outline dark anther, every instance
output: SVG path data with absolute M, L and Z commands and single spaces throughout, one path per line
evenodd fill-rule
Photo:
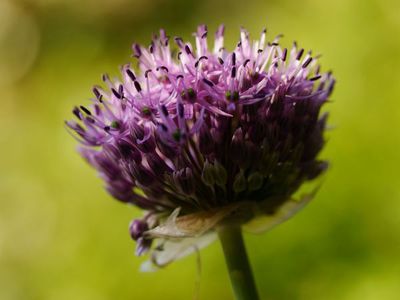
M 105 82 L 106 82 L 110 79 L 109 78 L 108 74 L 103 74 L 102 76 L 102 80 Z
M 270 44 L 272 45 L 270 46 L 278 46 L 280 44 L 276 42 L 274 42 Z
M 138 93 L 139 92 L 140 94 L 141 90 L 142 90 L 140 85 L 138 81 L 134 81 L 134 85 Z
M 97 88 L 98 87 L 93 87 L 93 92 L 96 98 L 99 99 L 101 95 Z
M 184 107 L 182 103 L 178 103 L 177 110 L 178 108 L 178 114 L 180 118 L 183 118 L 184 116 Z
M 134 44 L 133 47 L 134 52 L 135 52 L 134 56 L 138 58 L 140 57 L 142 53 L 141 54 L 141 49 L 139 44 Z
M 311 62 L 312 61 L 312 57 L 310 57 L 303 63 L 302 68 L 306 68 Z
M 185 45 L 185 50 L 188 55 L 191 54 L 191 51 L 188 45 Z
M 169 71 L 167 67 L 163 66 L 159 66 L 159 68 L 158 66 L 156 70 L 158 71 L 161 70 L 159 69 L 164 70 L 168 73 Z
M 110 126 L 105 126 L 104 129 L 107 133 L 108 132 L 110 131 Z
M 121 96 L 121 98 L 123 98 L 123 94 L 124 88 L 122 84 L 120 84 L 118 88 L 118 91 Z
M 159 124 L 162 130 L 166 132 L 168 131 L 168 128 L 163 124 L 161 123 Z
M 126 72 L 129 77 L 132 81 L 135 81 L 136 79 L 136 77 L 133 72 L 129 69 L 127 69 Z
M 95 104 L 94 107 L 95 113 L 96 115 L 100 115 L 101 114 L 101 110 L 98 104 Z
M 211 87 L 215 86 L 214 85 L 211 81 L 205 78 L 203 78 L 203 82 L 205 83 Z
M 91 113 L 88 109 L 83 106 L 80 106 L 81 110 L 85 112 L 86 114 L 91 115 Z
M 161 105 L 161 108 L 160 106 L 162 114 L 167 117 L 169 114 L 167 109 L 165 105 Z
M 232 54 L 232 65 L 235 66 L 236 64 L 236 55 L 234 51 Z
M 180 37 L 175 37 L 174 40 L 178 43 L 183 41 L 184 40 Z
M 282 60 L 285 61 L 286 61 L 287 55 L 287 48 L 284 48 L 283 51 L 282 56 Z
M 258 54 L 263 52 L 263 49 L 258 49 L 257 52 Z
M 182 79 L 183 79 L 183 75 L 177 75 L 176 80 L 177 78 L 177 80 L 181 78 Z
M 321 78 L 321 75 L 316 75 L 318 76 L 315 76 L 309 79 L 311 81 L 315 81 Z
M 205 31 L 201 37 L 201 39 L 203 39 L 207 37 L 208 32 L 206 30 L 206 33 Z
M 199 61 L 206 59 L 207 61 L 208 57 L 206 56 L 201 56 L 196 62 L 194 66 L 196 67 L 194 68 L 197 68 L 199 63 L 201 62 Z
M 234 78 L 236 77 L 236 67 L 234 67 L 236 66 L 232 67 L 231 73 L 231 77 Z
M 167 47 L 169 43 L 169 37 L 166 37 L 165 39 L 164 46 Z
M 304 51 L 303 47 L 298 53 L 296 57 L 296 60 L 300 60 L 302 55 L 303 55 Z
M 243 64 L 244 67 L 246 67 L 246 66 L 250 61 L 250 59 L 246 59 L 244 63 Z
M 111 90 L 115 97 L 118 97 L 116 98 L 121 99 L 122 98 L 120 94 L 113 88 L 111 88 Z
M 90 117 L 86 117 L 86 120 L 90 123 L 94 124 L 95 122 L 95 120 L 94 119 Z
M 224 62 L 222 58 L 218 57 L 218 60 L 221 65 L 225 64 L 224 63 Z
M 144 76 L 145 74 L 145 78 L 148 78 L 148 74 L 153 71 L 150 69 L 148 70 L 146 70 Z
M 80 112 L 78 107 L 75 106 L 72 112 L 73 112 L 74 115 L 80 120 L 81 120 Z

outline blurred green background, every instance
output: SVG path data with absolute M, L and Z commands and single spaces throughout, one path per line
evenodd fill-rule
M 400 297 L 400 42 L 400 2 L 396 0 L 341 0 L 331 1 L 309 0 L 304 1 L 284 0 L 233 1 L 143 0 L 0 0 L 0 7 L 0 199 L 0 299 L 106 300 L 111 299 L 194 299 L 197 278 L 196 257 L 191 256 L 155 273 L 141 273 L 137 270 L 144 259 L 133 256 L 135 244 L 129 238 L 127 227 L 130 220 L 141 212 L 112 200 L 101 187 L 101 182 L 75 151 L 76 144 L 63 127 L 63 120 L 70 118 L 73 105 L 83 103 L 91 96 L 91 85 L 100 82 L 100 76 L 104 71 L 116 76 L 119 66 L 130 61 L 130 46 L 133 41 L 147 44 L 152 33 L 163 27 L 172 35 L 179 35 L 189 39 L 199 23 L 207 23 L 213 32 L 219 23 L 227 25 L 227 44 L 233 46 L 237 39 L 239 26 L 244 25 L 256 38 L 264 25 L 270 29 L 270 38 L 281 32 L 286 33 L 282 44 L 289 45 L 295 38 L 304 47 L 324 54 L 322 62 L 325 69 L 332 68 L 338 81 L 332 100 L 325 108 L 331 112 L 330 123 L 334 129 L 328 133 L 328 144 L 322 155 L 331 161 L 331 168 L 316 199 L 296 217 L 265 235 L 245 235 L 262 299 L 381 299 L 394 300 Z M 199 299 L 233 299 L 219 243 L 215 243 L 201 252 L 202 266 Z

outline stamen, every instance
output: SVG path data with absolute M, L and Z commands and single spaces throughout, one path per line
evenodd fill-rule
M 203 82 L 210 86 L 211 87 L 215 86 L 214 85 L 214 83 L 209 80 L 205 78 L 203 78 Z
M 82 106 L 80 106 L 80 109 L 86 113 L 86 114 L 91 115 L 91 113 L 86 107 Z
M 234 78 L 236 77 L 236 67 L 234 67 L 236 66 L 232 67 L 231 72 L 231 77 Z
M 321 75 L 316 75 L 318 76 L 315 76 L 309 79 L 311 81 L 315 81 L 321 78 Z
M 160 106 L 162 114 L 166 117 L 168 117 L 169 114 L 167 109 L 165 105 L 162 105 Z
M 132 81 L 135 81 L 136 79 L 136 77 L 133 72 L 129 69 L 127 69 L 126 72 L 129 77 Z
M 105 82 L 109 81 L 110 79 L 108 74 L 103 74 L 102 77 L 102 81 Z
M 168 130 L 167 126 L 161 123 L 159 124 L 162 130 L 166 132 L 168 132 Z
M 178 103 L 178 107 L 177 105 L 178 110 L 178 114 L 180 118 L 183 118 L 184 116 L 184 107 L 182 103 Z
M 72 112 L 73 112 L 74 115 L 80 120 L 81 120 L 81 116 L 80 113 L 79 108 L 75 106 Z
M 201 56 L 196 62 L 194 66 L 195 66 L 196 69 L 198 66 L 202 59 L 203 60 L 208 60 L 208 57 L 206 56 Z
M 303 63 L 302 68 L 306 68 L 311 62 L 313 60 L 312 57 L 310 57 Z
M 301 48 L 296 57 L 296 60 L 300 61 L 298 60 L 300 60 L 302 55 L 303 55 L 304 51 L 303 47 L 302 50 Z
M 133 43 L 132 49 L 134 52 L 134 57 L 139 58 L 142 54 L 141 50 L 140 45 L 135 43 L 134 45 Z
M 185 45 L 185 50 L 188 55 L 191 55 L 192 53 L 188 45 Z
M 134 81 L 134 85 L 138 93 L 140 93 L 142 90 L 140 85 L 138 81 Z
M 93 89 L 92 90 L 96 98 L 99 99 L 101 95 L 97 88 L 98 87 L 93 87 Z
M 157 71 L 162 70 L 166 71 L 168 74 L 169 71 L 167 67 L 163 66 L 160 66 L 156 68 Z
M 282 57 L 282 61 L 286 61 L 287 55 L 287 50 L 288 52 L 287 48 L 284 48 L 283 50 Z
M 120 94 L 113 88 L 111 88 L 112 93 L 113 93 L 116 98 L 121 99 L 122 98 Z

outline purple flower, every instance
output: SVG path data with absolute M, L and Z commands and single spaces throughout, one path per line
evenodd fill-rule
M 247 224 L 264 215 L 265 221 L 263 228 L 267 229 L 289 217 L 306 203 L 310 197 L 294 201 L 291 196 L 306 181 L 314 179 L 326 169 L 327 163 L 316 158 L 324 144 L 323 134 L 327 115 L 320 116 L 320 109 L 332 92 L 335 81 L 330 73 L 321 73 L 317 60 L 310 52 L 306 53 L 295 44 L 289 50 L 278 45 L 279 35 L 271 42 L 266 42 L 266 30 L 262 32 L 260 39 L 251 43 L 247 32 L 242 28 L 239 42 L 232 52 L 224 49 L 224 27 L 220 26 L 216 32 L 213 50 L 208 47 L 206 26 L 199 26 L 195 38 L 195 47 L 179 38 L 173 38 L 178 50 L 176 57 L 170 49 L 170 40 L 163 29 L 147 48 L 134 44 L 133 53 L 140 65 L 136 70 L 129 65 L 122 66 L 122 78 L 112 80 L 104 74 L 105 89 L 98 86 L 93 87 L 94 97 L 90 106 L 74 107 L 73 112 L 78 121 L 68 121 L 67 125 L 81 145 L 81 155 L 97 170 L 104 181 L 108 192 L 118 200 L 135 205 L 147 212 L 143 219 L 133 221 L 130 227 L 131 237 L 138 242 L 137 254 L 141 254 L 150 250 L 155 238 L 159 243 L 153 247 L 152 261 L 160 267 L 198 247 L 203 246 L 214 238 L 213 229 L 223 222 L 237 222 Z

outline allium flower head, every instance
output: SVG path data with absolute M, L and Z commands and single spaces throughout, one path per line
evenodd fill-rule
M 286 219 L 305 204 L 310 197 L 293 200 L 292 195 L 306 181 L 316 178 L 326 167 L 326 162 L 318 160 L 317 156 L 324 144 L 323 134 L 327 116 L 320 116 L 320 109 L 331 93 L 335 82 L 330 73 L 322 74 L 316 58 L 296 45 L 289 49 L 279 47 L 279 35 L 271 42 L 266 42 L 266 30 L 262 32 L 259 40 L 251 42 L 248 33 L 242 28 L 239 42 L 232 52 L 224 49 L 224 27 L 220 26 L 216 32 L 213 49 L 207 44 L 207 26 L 199 26 L 195 35 L 195 46 L 177 37 L 173 39 L 178 53 L 171 52 L 170 39 L 162 29 L 147 48 L 133 44 L 133 55 L 138 61 L 138 69 L 125 64 L 121 69 L 122 78 L 111 80 L 106 74 L 102 77 L 107 88 L 95 87 L 91 106 L 76 107 L 73 111 L 78 121 L 67 121 L 67 126 L 73 130 L 81 145 L 81 154 L 99 173 L 109 193 L 118 200 L 135 205 L 145 211 L 144 217 L 130 223 L 130 234 L 137 243 L 137 255 L 152 250 L 152 261 L 160 267 L 208 243 L 214 238 L 214 229 L 221 224 L 244 224 L 265 215 L 264 230 Z

